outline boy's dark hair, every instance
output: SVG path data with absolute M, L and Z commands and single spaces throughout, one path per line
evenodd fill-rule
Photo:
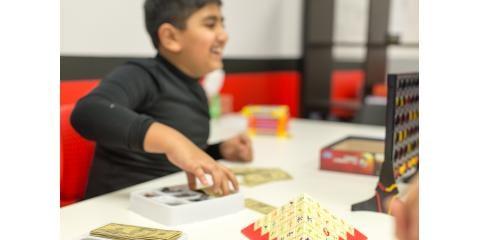
M 156 49 L 159 47 L 159 41 L 157 33 L 158 28 L 164 23 L 169 23 L 180 29 L 185 29 L 186 25 L 186 21 L 194 12 L 208 4 L 212 3 L 221 6 L 223 2 L 220 0 L 146 0 L 144 4 L 145 23 L 148 32 Z

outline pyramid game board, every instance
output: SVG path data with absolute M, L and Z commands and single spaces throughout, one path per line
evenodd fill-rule
M 241 232 L 251 240 L 335 240 L 361 240 L 368 239 L 362 233 L 343 220 L 335 216 L 308 195 L 303 194 L 288 203 L 272 211 L 260 219 L 244 228 Z

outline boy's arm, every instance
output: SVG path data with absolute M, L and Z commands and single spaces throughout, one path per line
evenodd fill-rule
M 187 172 L 189 185 L 191 189 L 195 189 L 196 185 L 195 178 L 198 178 L 203 185 L 209 185 L 204 175 L 207 173 L 211 175 L 213 180 L 213 188 L 216 193 L 226 195 L 230 193 L 232 184 L 234 191 L 238 191 L 238 183 L 234 174 L 229 170 L 215 161 L 201 149 L 199 148 L 179 132 L 172 128 L 160 123 L 154 122 L 149 128 L 145 136 L 144 147 L 144 151 L 152 153 L 165 153 L 170 162 Z
M 140 110 L 154 97 L 151 91 L 155 91 L 157 87 L 147 73 L 135 66 L 126 65 L 117 69 L 100 83 L 100 85 L 89 94 L 78 102 L 71 116 L 71 122 L 74 128 L 84 137 L 106 145 L 153 153 L 165 153 L 169 161 L 187 172 L 190 187 L 195 188 L 195 176 L 205 185 L 205 173 L 212 175 L 214 183 L 214 190 L 219 194 L 228 194 L 230 190 L 230 182 L 237 191 L 238 183 L 234 175 L 227 169 L 217 163 L 180 133 L 172 128 L 154 121 L 150 116 L 139 114 L 134 110 Z
M 72 113 L 71 120 L 72 126 L 84 137 L 104 145 L 112 146 L 140 151 L 143 150 L 143 140 L 148 128 L 154 121 L 150 116 L 139 114 L 136 112 L 146 105 L 155 95 L 151 93 L 157 89 L 153 81 L 148 73 L 136 66 L 132 65 L 123 65 L 115 70 L 100 82 L 99 86 L 86 96 L 78 101 Z

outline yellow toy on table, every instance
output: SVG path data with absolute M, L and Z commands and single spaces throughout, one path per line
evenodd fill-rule
M 246 105 L 242 110 L 242 114 L 247 118 L 248 124 L 248 128 L 247 130 L 250 135 L 264 134 L 269 135 L 275 135 L 279 137 L 289 137 L 288 131 L 289 117 L 289 107 L 286 105 Z

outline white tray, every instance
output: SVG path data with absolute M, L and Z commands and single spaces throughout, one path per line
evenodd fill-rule
M 239 192 L 225 196 L 219 197 L 211 197 L 200 191 L 193 191 L 189 190 L 187 185 L 177 185 L 179 186 L 164 187 L 157 189 L 135 191 L 130 194 L 130 210 L 165 225 L 174 225 L 185 224 L 200 221 L 234 213 L 244 208 L 244 200 L 243 195 Z

